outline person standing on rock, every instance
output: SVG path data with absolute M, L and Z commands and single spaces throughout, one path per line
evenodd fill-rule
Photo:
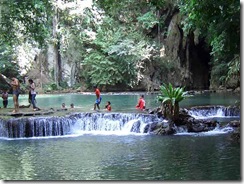
M 20 92 L 20 84 L 18 79 L 13 77 L 11 83 L 10 82 L 12 89 L 13 99 L 14 105 L 14 109 L 13 113 L 15 113 L 19 112 L 19 104 L 18 99 Z
M 29 87 L 29 92 L 31 96 L 31 103 L 33 107 L 34 112 L 35 111 L 39 109 L 36 107 L 36 102 L 35 97 L 36 99 L 36 93 L 35 88 L 36 88 L 35 84 L 32 79 L 29 79 L 28 81 L 30 86 Z

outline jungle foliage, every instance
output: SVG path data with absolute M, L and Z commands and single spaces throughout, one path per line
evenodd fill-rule
M 114 86 L 120 84 L 132 87 L 139 83 L 144 77 L 143 72 L 146 64 L 160 61 L 159 51 L 162 46 L 157 39 L 157 35 L 168 35 L 165 26 L 165 17 L 160 16 L 159 12 L 163 12 L 166 7 L 173 7 L 179 10 L 184 17 L 182 23 L 185 35 L 194 30 L 198 30 L 201 38 L 205 38 L 211 50 L 212 59 L 211 64 L 211 83 L 216 86 L 223 85 L 230 79 L 234 77 L 240 80 L 240 2 L 233 0 L 211 0 L 207 1 L 189 0 L 113 0 L 93 1 L 93 5 L 89 6 L 89 1 L 84 1 L 63 0 L 59 1 L 49 0 L 0 0 L 0 57 L 1 61 L 0 68 L 0 72 L 8 76 L 13 75 L 17 76 L 20 75 L 20 69 L 16 63 L 17 46 L 26 43 L 32 44 L 34 48 L 47 49 L 49 44 L 53 44 L 57 49 L 62 59 L 54 68 L 49 71 L 56 71 L 55 67 L 60 67 L 57 71 L 60 78 L 55 78 L 55 74 L 51 74 L 53 81 L 58 80 L 59 85 L 71 78 L 71 85 L 75 86 L 78 84 L 83 85 L 84 83 L 88 85 L 97 84 Z M 65 63 L 75 69 L 72 76 L 67 75 Z M 30 65 L 34 63 L 30 59 Z
M 183 22 L 186 33 L 192 30 L 199 29 L 201 37 L 205 37 L 208 43 L 211 48 L 212 62 L 211 80 L 213 84 L 222 85 L 232 77 L 240 76 L 240 2 L 233 0 L 221 0 L 217 1 L 213 0 L 204 1 L 192 0 L 181 0 L 181 3 L 179 5 L 180 12 L 185 15 L 185 22 Z

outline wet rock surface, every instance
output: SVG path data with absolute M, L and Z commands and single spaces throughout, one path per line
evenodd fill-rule
M 197 133 L 201 132 L 205 132 L 213 130 L 218 126 L 221 126 L 220 122 L 216 120 L 210 118 L 202 119 L 198 119 L 192 116 L 192 111 L 195 111 L 196 113 L 201 112 L 202 115 L 206 115 L 210 112 L 216 112 L 220 109 L 222 109 L 224 113 L 224 115 L 228 116 L 229 115 L 235 116 L 239 116 L 240 112 L 239 108 L 234 106 L 230 107 L 218 106 L 199 106 L 197 107 L 193 107 L 189 109 L 180 109 L 179 116 L 176 120 L 172 121 L 173 120 L 169 120 L 166 122 L 162 123 L 162 122 L 157 124 L 150 127 L 150 131 L 158 135 L 170 135 L 176 133 L 176 129 L 180 127 L 182 127 L 188 132 Z M 236 120 L 235 121 L 231 121 L 224 127 L 233 127 L 237 129 L 240 127 L 240 121 Z M 158 109 L 151 110 L 149 114 L 156 114 L 160 117 L 163 117 L 163 115 L 160 108 L 156 108 Z M 238 137 L 238 133 L 237 132 L 236 137 Z

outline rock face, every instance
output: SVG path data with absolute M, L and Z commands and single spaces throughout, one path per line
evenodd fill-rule
M 160 69 L 155 62 L 151 65 L 147 66 L 146 75 L 143 81 L 143 85 L 148 89 L 153 89 L 162 82 L 170 82 L 178 86 L 186 86 L 186 89 L 195 89 L 200 90 L 205 89 L 209 89 L 209 75 L 210 65 L 209 67 L 210 57 L 209 50 L 206 49 L 206 45 L 204 40 L 198 38 L 198 31 L 192 32 L 188 36 L 184 36 L 184 34 L 181 23 L 182 19 L 183 19 L 178 11 L 172 11 L 173 14 L 167 16 L 170 16 L 167 31 L 167 36 L 162 38 L 162 48 L 164 52 L 161 56 L 161 60 L 166 63 L 167 67 L 172 68 L 167 71 L 163 71 L 159 72 Z
M 170 119 L 170 121 L 166 123 L 162 123 L 161 126 L 157 126 L 156 125 L 155 130 L 151 130 L 151 132 L 157 135 L 171 135 L 175 133 L 176 132 L 173 126 L 172 125 L 173 123 Z
M 213 111 L 213 114 L 216 110 L 218 111 L 222 110 L 226 116 L 239 116 L 240 112 L 238 107 L 233 107 L 213 106 L 199 106 L 199 108 L 197 107 L 191 107 L 189 111 L 186 109 L 180 109 L 179 117 L 175 121 L 169 120 L 165 122 L 162 122 L 152 125 L 150 131 L 157 135 L 170 135 L 174 134 L 179 127 L 183 128 L 188 132 L 197 133 L 210 131 L 214 129 L 218 126 L 220 126 L 220 124 L 218 121 L 209 119 L 197 119 L 192 116 L 190 110 L 198 111 L 205 115 L 206 115 L 205 112 Z M 236 139 L 240 138 L 240 121 L 233 120 L 235 121 L 229 121 L 231 122 L 224 126 L 227 127 L 234 127 L 235 129 L 233 136 Z M 160 113 L 160 108 L 157 109 L 151 112 L 152 115 L 154 113 L 161 117 L 163 116 L 161 111 Z
M 241 130 L 240 123 L 240 119 L 239 121 L 235 120 L 233 121 L 232 121 L 226 125 L 232 127 L 234 127 L 235 128 L 230 137 L 233 141 L 240 143 L 241 138 L 240 136 Z
M 151 126 L 151 128 L 150 132 L 152 132 L 157 135 L 171 135 L 175 133 L 176 133 L 177 126 L 178 127 L 185 127 L 183 128 L 187 130 L 187 132 L 195 132 L 193 133 L 205 132 L 213 130 L 219 124 L 217 121 L 203 120 L 198 120 L 186 114 L 184 114 L 180 113 L 180 118 L 175 121 L 169 120 L 168 122 L 162 123 L 156 124 L 158 125 Z

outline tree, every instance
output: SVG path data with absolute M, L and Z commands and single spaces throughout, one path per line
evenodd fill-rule
M 74 79 L 78 76 L 74 76 L 80 73 L 80 67 L 79 65 L 84 58 L 85 51 L 85 47 L 83 43 L 84 43 L 86 39 L 85 28 L 86 26 L 83 20 L 85 16 L 84 11 L 89 7 L 91 7 L 92 1 L 88 2 L 89 1 L 68 1 L 63 0 L 59 1 L 54 1 L 53 5 L 55 12 L 53 19 L 53 41 L 52 43 L 54 48 L 55 60 L 54 75 L 57 86 L 59 86 L 64 79 L 65 74 L 64 62 L 60 59 L 68 60 L 67 64 L 71 65 L 72 71 L 70 76 L 72 80 L 71 79 L 71 84 L 75 84 Z
M 13 77 L 19 77 L 19 66 L 16 64 L 15 59 L 14 57 L 13 59 L 13 52 L 14 52 L 12 48 L 5 44 L 1 45 L 0 46 L 0 73 L 10 78 Z
M 0 33 L 1 63 L 0 72 L 4 74 L 8 77 L 14 76 L 20 79 L 21 77 L 21 73 L 17 55 L 20 47 L 26 44 L 31 45 L 32 49 L 37 47 L 41 48 L 45 48 L 48 42 L 47 40 L 50 38 L 49 30 L 50 26 L 50 18 L 52 13 L 51 9 L 51 5 L 49 0 L 30 0 L 26 1 L 12 0 L 0 0 Z M 28 66 L 32 66 L 30 62 Z M 30 60 L 34 60 L 34 56 L 33 58 Z
M 230 63 L 237 62 L 241 62 L 234 58 L 238 55 L 240 55 L 240 2 L 235 0 L 218 0 L 220 1 L 212 0 L 205 1 L 193 0 L 181 0 L 179 5 L 180 11 L 186 18 L 183 24 L 185 32 L 192 31 L 196 30 L 196 29 L 200 31 L 200 36 L 206 39 L 209 45 L 212 49 L 211 55 L 213 56 L 212 62 L 211 81 L 212 85 L 217 85 L 224 84 L 228 75 L 230 69 L 227 65 Z
M 51 8 L 51 3 L 47 0 L 30 0 L 26 1 L 12 0 L 1 0 L 0 3 L 1 8 L 0 17 L 1 17 L 0 22 L 1 23 L 0 30 L 0 37 L 1 42 L 0 44 L 4 43 L 8 43 L 10 45 L 14 45 L 22 40 L 27 40 L 32 41 L 33 38 L 36 41 L 42 46 L 46 45 L 45 41 L 49 34 L 48 29 L 49 31 L 50 20 L 49 18 L 52 13 Z
M 172 120 L 176 120 L 178 118 L 179 114 L 179 102 L 181 102 L 186 96 L 186 92 L 184 92 L 184 87 L 176 87 L 175 89 L 171 83 L 167 84 L 164 84 L 159 87 L 160 89 L 160 93 L 157 97 L 157 99 L 160 103 L 161 101 L 161 109 L 164 115 L 164 117 Z
M 152 62 L 152 56 L 157 50 L 156 44 L 142 32 L 146 28 L 148 29 L 156 23 L 155 18 L 152 14 L 152 12 L 146 16 L 141 12 L 143 8 L 141 2 L 133 1 L 133 5 L 129 3 L 132 1 L 119 2 L 101 1 L 97 1 L 98 7 L 85 11 L 82 24 L 82 31 L 83 35 L 80 41 L 81 45 L 80 44 L 81 50 L 84 49 L 88 52 L 84 53 L 82 58 L 83 62 L 81 62 L 83 72 L 81 75 L 87 83 L 100 84 L 112 86 L 120 84 L 127 86 L 134 87 L 143 77 L 143 71 L 146 62 Z M 118 10 L 123 17 L 120 20 L 118 13 L 113 10 Z M 117 2 L 122 6 L 117 6 L 116 2 Z M 155 22 L 150 23 L 149 19 Z M 92 39 L 90 35 L 95 35 Z M 145 22 L 144 26 L 141 25 Z M 77 36 L 80 40 L 80 36 Z M 128 7 L 124 9 L 123 7 Z

